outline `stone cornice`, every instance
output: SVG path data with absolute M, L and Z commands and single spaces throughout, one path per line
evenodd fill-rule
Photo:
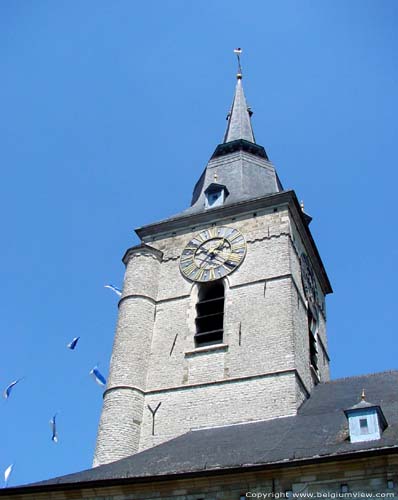
M 106 389 L 103 394 L 103 399 L 109 393 L 119 389 L 126 390 L 131 390 L 139 392 L 145 395 L 161 394 L 192 389 L 218 385 L 224 385 L 234 383 L 244 382 L 252 380 L 281 376 L 292 374 L 297 378 L 309 397 L 309 392 L 304 383 L 299 373 L 295 368 L 251 375 L 221 379 L 213 381 L 196 383 L 183 385 L 178 385 L 171 387 L 145 390 L 139 387 L 131 385 L 118 385 L 112 386 Z
M 233 153 L 233 152 L 238 151 L 245 151 L 256 156 L 264 158 L 268 161 L 268 157 L 264 148 L 264 147 L 246 140 L 242 139 L 238 139 L 230 142 L 219 144 L 213 154 L 211 159 Z
M 324 294 L 332 293 L 332 288 L 322 261 L 306 220 L 295 193 L 293 190 L 289 190 L 257 198 L 207 210 L 199 213 L 179 216 L 138 228 L 136 232 L 141 239 L 148 238 L 152 236 L 175 232 L 190 227 L 222 220 L 257 211 L 261 209 L 274 207 L 282 205 L 287 205 L 292 218 L 316 273 Z
M 201 212 L 193 214 L 181 215 L 135 229 L 136 234 L 142 239 L 155 235 L 158 236 L 162 234 L 184 229 L 190 226 L 195 226 L 200 224 L 211 223 L 217 220 L 221 220 L 240 215 L 261 209 L 290 202 L 292 196 L 296 197 L 293 191 L 285 191 L 232 204 L 205 210 Z
M 124 255 L 122 259 L 123 263 L 127 266 L 128 263 L 132 258 L 140 256 L 146 256 L 151 257 L 161 262 L 163 257 L 163 252 L 145 243 L 138 244 L 140 245 L 129 248 Z
M 137 485 L 152 485 L 156 482 L 165 485 L 169 482 L 179 481 L 178 485 L 181 486 L 181 480 L 199 480 L 203 478 L 216 478 L 220 483 L 221 477 L 236 476 L 247 479 L 248 475 L 254 474 L 253 482 L 257 481 L 259 473 L 275 473 L 283 471 L 296 469 L 302 472 L 303 467 L 315 466 L 317 471 L 322 467 L 330 466 L 335 470 L 337 465 L 340 469 L 343 464 L 353 464 L 358 465 L 359 460 L 366 462 L 370 459 L 378 458 L 383 465 L 388 459 L 394 460 L 398 452 L 398 445 L 364 450 L 356 450 L 346 453 L 338 452 L 330 455 L 299 458 L 284 461 L 268 462 L 242 465 L 238 467 L 212 468 L 206 468 L 199 470 L 165 474 L 161 475 L 132 476 L 74 481 L 59 483 L 39 483 L 0 489 L 0 497 L 14 497 L 18 500 L 34 500 L 33 494 L 38 495 L 42 498 L 65 498 L 65 492 L 75 491 L 87 498 L 102 493 L 110 495 L 126 495 L 129 490 Z M 50 493 L 51 497 L 41 495 Z
M 130 299 L 141 299 L 146 300 L 155 305 L 157 304 L 156 300 L 151 297 L 147 295 L 139 294 L 129 294 L 124 296 L 119 300 L 118 305 L 119 308 L 121 304 Z

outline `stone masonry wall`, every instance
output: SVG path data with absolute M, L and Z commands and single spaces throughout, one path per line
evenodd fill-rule
M 147 239 L 146 243 L 155 249 L 153 256 L 149 248 L 131 256 L 127 267 L 108 384 L 99 431 L 96 464 L 110 461 L 160 443 L 197 427 L 224 425 L 294 414 L 311 389 L 312 383 L 309 365 L 308 330 L 298 257 L 301 243 L 286 206 L 281 206 L 214 222 L 218 225 L 234 227 L 241 231 L 247 241 L 247 253 L 242 265 L 225 279 L 224 336 L 222 345 L 196 349 L 194 343 L 196 307 L 198 286 L 182 276 L 179 267 L 179 256 L 191 238 L 206 226 L 191 227 L 177 233 Z M 118 450 L 113 437 L 130 428 L 134 436 Z M 154 408 L 161 402 L 155 418 L 155 434 L 151 435 L 153 418 L 148 406 Z M 117 414 L 117 401 L 122 402 L 121 411 Z M 320 334 L 327 343 L 324 329 Z M 160 263 L 159 250 L 163 255 Z
M 159 278 L 159 259 L 146 250 L 132 255 L 127 265 L 122 298 L 120 304 L 118 321 L 111 360 L 108 380 L 98 432 L 96 450 L 94 460 L 94 466 L 110 462 L 137 452 L 139 445 L 147 370 L 151 347 L 156 306 L 157 286 Z
M 300 257 L 305 250 L 298 234 L 296 227 L 292 223 L 291 232 L 292 236 L 289 243 L 290 249 L 290 263 L 293 280 L 295 286 L 293 292 L 292 315 L 294 327 L 294 332 L 296 360 L 296 367 L 307 387 L 310 389 L 314 386 L 314 377 L 308 369 L 309 349 L 309 342 L 308 337 L 305 333 L 308 329 L 307 310 L 308 306 L 303 287 L 301 275 L 300 261 Z M 326 332 L 326 312 L 325 310 L 319 314 L 318 332 L 317 337 L 319 380 L 323 382 L 330 380 L 327 337 Z M 325 298 L 319 283 L 315 276 L 320 302 L 324 304 Z
M 233 221 L 221 221 L 216 224 L 235 227 L 243 233 L 247 242 L 247 255 L 241 267 L 225 279 L 224 346 L 207 349 L 194 349 L 194 343 L 197 287 L 182 276 L 179 269 L 179 256 L 186 244 L 202 227 L 166 238 L 149 242 L 164 253 L 160 277 L 156 317 L 148 371 L 145 407 L 149 404 L 153 407 L 162 402 L 156 417 L 155 437 L 151 435 L 152 427 L 152 416 L 149 410 L 144 409 L 140 450 L 164 441 L 196 427 L 220 425 L 293 414 L 308 395 L 311 385 L 306 318 L 300 335 L 293 317 L 297 313 L 295 301 L 297 285 L 293 282 L 291 258 L 291 230 L 288 209 L 282 207 L 276 212 L 269 210 L 263 213 L 239 218 Z M 292 371 L 287 375 L 261 378 L 265 375 L 299 368 L 306 387 L 302 387 Z M 290 382 L 281 391 L 281 384 L 285 377 Z M 215 385 L 205 385 L 213 382 L 220 382 Z M 243 380 L 246 376 L 254 379 Z M 236 379 L 232 384 L 226 382 Z
M 368 498 L 398 498 L 398 459 L 396 455 L 373 457 L 351 460 L 335 460 L 334 462 L 276 468 L 269 470 L 252 472 L 244 471 L 220 475 L 207 475 L 184 479 L 163 481 L 150 481 L 143 483 L 132 482 L 119 486 L 98 487 L 64 491 L 58 488 L 55 492 L 18 494 L 18 500 L 61 500 L 67 498 L 90 500 L 255 500 L 289 498 L 305 499 Z M 349 489 L 345 496 L 341 490 L 343 485 Z M 6 495 L 4 499 L 15 500 L 16 496 Z
M 209 426 L 219 426 L 249 421 L 261 420 L 278 417 L 282 415 L 294 415 L 297 409 L 296 396 L 296 380 L 293 372 L 288 372 L 263 377 L 253 378 L 246 380 L 225 381 L 213 384 L 202 384 L 146 394 L 145 407 L 149 404 L 153 409 L 161 402 L 160 406 L 155 418 L 155 434 L 152 436 L 152 416 L 149 409 L 145 408 L 140 441 L 140 451 L 156 445 L 196 428 L 201 428 Z M 201 369 L 213 370 L 214 353 L 200 356 Z M 221 352 L 215 356 L 225 355 Z

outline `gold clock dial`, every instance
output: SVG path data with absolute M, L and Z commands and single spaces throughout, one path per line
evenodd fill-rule
M 193 281 L 204 282 L 220 279 L 234 271 L 242 262 L 246 254 L 246 243 L 244 237 L 237 229 L 228 227 L 213 227 L 197 233 L 187 245 L 183 251 L 180 260 L 180 268 L 183 275 L 187 278 Z

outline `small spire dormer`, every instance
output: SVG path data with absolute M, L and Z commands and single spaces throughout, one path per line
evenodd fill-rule
M 212 182 L 207 188 L 204 192 L 205 194 L 205 208 L 212 208 L 218 206 L 222 206 L 224 203 L 229 193 L 227 187 L 224 185 L 216 182 Z
M 360 402 L 349 408 L 344 411 L 349 423 L 349 430 L 350 442 L 354 443 L 366 441 L 377 440 L 381 438 L 383 431 L 387 428 L 388 424 L 380 406 L 367 402 L 365 398 L 365 390 L 363 390 L 361 396 Z

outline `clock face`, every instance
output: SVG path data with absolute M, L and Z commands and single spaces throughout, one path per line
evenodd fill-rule
M 325 304 L 323 295 L 318 292 L 318 288 L 316 283 L 315 274 L 311 265 L 310 261 L 308 257 L 305 253 L 302 253 L 300 260 L 301 269 L 302 283 L 306 299 L 308 300 L 308 302 L 318 307 L 323 313 L 325 316 Z
M 193 281 L 204 282 L 220 279 L 234 271 L 242 262 L 246 254 L 246 243 L 242 234 L 236 229 L 228 227 L 213 227 L 202 231 L 196 235 L 188 244 L 183 251 L 180 260 L 180 268 L 183 275 L 187 278 Z
M 302 282 L 305 295 L 308 301 L 312 303 L 316 303 L 318 298 L 317 285 L 316 287 L 315 275 L 307 255 L 303 253 L 301 256 L 300 261 L 301 268 Z

